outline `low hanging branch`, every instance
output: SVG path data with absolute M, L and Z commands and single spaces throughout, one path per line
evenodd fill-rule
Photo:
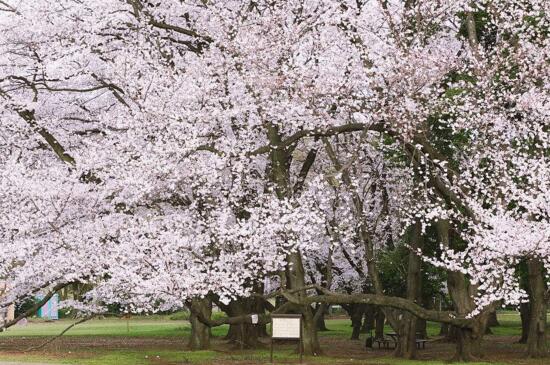
M 39 350 L 43 348 L 61 337 L 71 329 L 76 326 L 94 318 L 96 316 L 95 314 L 87 317 L 83 318 L 67 327 L 59 334 L 49 339 L 43 343 L 39 345 L 28 348 L 25 352 L 31 352 L 29 351 Z
M 55 293 L 69 285 L 71 283 L 64 283 L 62 284 L 58 284 L 52 288 L 44 298 L 38 302 L 32 307 L 26 311 L 21 314 L 11 321 L 3 323 L 0 327 L 0 332 L 16 324 L 21 320 L 28 317 L 33 315 L 42 307 L 53 297 Z
M 282 292 L 287 300 L 298 305 L 310 305 L 315 303 L 336 304 L 367 304 L 407 311 L 419 318 L 440 323 L 446 323 L 463 328 L 470 328 L 473 324 L 472 318 L 459 317 L 455 312 L 430 310 L 424 308 L 412 301 L 404 298 L 375 294 L 366 294 L 362 293 L 354 294 L 345 294 L 332 292 L 318 285 L 313 285 L 304 288 L 300 288 L 289 292 Z M 300 298 L 292 294 L 293 292 L 304 291 L 310 289 L 315 289 L 325 293 L 321 295 L 316 295 Z

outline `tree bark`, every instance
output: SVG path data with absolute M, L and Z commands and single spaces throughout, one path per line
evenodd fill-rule
M 373 331 L 375 322 L 376 309 L 375 307 L 371 305 L 367 305 L 365 310 L 363 324 L 361 329 L 361 333 L 369 333 L 372 329 Z
M 247 323 L 241 323 L 237 324 L 231 324 L 225 339 L 241 348 L 255 348 L 259 346 L 260 327 L 261 326 Z M 227 305 L 222 308 L 229 317 L 236 317 L 255 313 L 259 314 L 264 313 L 264 311 L 256 312 L 258 300 L 252 296 L 247 298 L 240 298 L 233 300 Z
M 317 324 L 314 318 L 314 314 L 310 306 L 309 308 L 304 308 L 302 314 L 303 314 L 302 325 L 302 339 L 303 351 L 304 355 L 311 356 L 317 356 L 321 354 L 321 350 L 320 345 L 318 338 Z
M 499 326 L 496 310 L 495 310 L 493 311 L 492 311 L 488 314 L 487 323 L 485 331 L 485 334 L 493 334 L 491 327 L 495 327 Z
M 417 337 L 419 338 L 426 339 L 428 338 L 427 331 L 427 321 L 423 319 L 418 318 L 417 321 L 416 328 L 416 332 L 418 335 Z
M 530 313 L 530 303 L 521 303 L 520 306 L 520 315 L 522 327 L 522 332 L 521 337 L 518 342 L 521 343 L 526 344 L 527 342 L 529 331 L 529 326 L 531 314 Z
M 543 357 L 548 355 L 546 341 L 547 304 L 547 298 L 545 298 L 546 289 L 544 279 L 544 267 L 542 261 L 538 258 L 532 258 L 527 263 L 529 279 L 530 293 L 530 309 L 529 328 L 527 340 L 528 356 L 535 358 Z
M 443 336 L 447 337 L 449 336 L 450 328 L 449 324 L 445 323 L 441 323 L 440 328 L 439 336 Z
M 328 329 L 326 326 L 325 319 L 325 315 L 327 311 L 327 306 L 324 304 L 317 304 L 315 312 L 317 317 L 316 322 L 318 332 L 319 331 L 328 331 Z
M 383 338 L 384 336 L 385 316 L 384 312 L 380 309 L 382 308 L 377 308 L 376 318 L 375 325 L 375 338 Z
M 189 320 L 191 325 L 191 334 L 189 342 L 189 348 L 192 350 L 205 350 L 210 348 L 210 327 L 200 321 L 194 311 L 199 312 L 206 318 L 210 318 L 212 311 L 212 305 L 211 301 L 205 298 L 191 300 L 191 304 L 192 308 Z
M 454 355 L 451 361 L 473 361 L 480 355 L 482 334 L 483 335 L 485 331 L 485 326 L 481 315 L 474 319 L 471 328 L 465 328 L 455 327 L 450 330 L 456 334 L 456 346 Z M 447 283 L 449 291 L 454 307 L 458 314 L 464 316 L 471 312 L 476 307 L 473 298 L 475 289 L 467 283 L 465 275 L 459 272 L 452 271 L 448 271 L 447 278 Z M 436 226 L 440 242 L 446 247 L 450 247 L 449 230 L 449 222 L 445 220 L 441 220 L 436 223 Z
M 421 226 L 418 221 L 409 230 L 411 249 L 408 254 L 407 279 L 407 299 L 419 303 L 421 299 L 421 258 L 412 250 L 421 249 L 423 245 Z M 417 317 L 407 312 L 403 312 L 400 316 L 398 335 L 398 342 L 394 354 L 396 357 L 400 357 L 408 359 L 412 359 L 416 358 L 416 343 Z
M 293 190 L 290 186 L 290 166 L 291 158 L 288 150 L 282 140 L 280 132 L 277 126 L 268 122 L 266 125 L 268 139 L 270 143 L 271 177 L 278 198 L 282 200 L 290 197 L 294 194 L 298 194 L 300 189 L 298 184 Z M 320 346 L 317 335 L 317 325 L 313 311 L 310 305 L 301 305 L 302 316 L 302 336 L 303 350 L 305 355 L 316 355 L 320 354 Z M 294 251 L 287 256 L 287 266 L 285 274 L 288 278 L 283 285 L 288 289 L 301 288 L 305 287 L 305 272 L 300 252 Z M 304 182 L 313 161 L 307 161 L 300 172 L 300 177 L 299 181 Z M 296 294 L 299 299 L 305 298 L 306 292 L 299 292 Z M 310 156 L 314 159 L 316 154 L 315 153 Z
M 319 343 L 317 333 L 317 325 L 313 309 L 310 305 L 302 305 L 301 308 L 302 316 L 302 335 L 303 353 L 308 356 L 316 356 L 321 354 L 320 344 Z M 306 286 L 305 279 L 305 274 L 301 254 L 298 252 L 292 252 L 288 257 L 289 264 L 287 270 L 290 283 L 290 289 L 297 288 L 302 288 Z M 296 296 L 303 298 L 307 294 L 304 292 L 298 292 Z
M 359 340 L 361 331 L 362 324 L 362 320 L 365 310 L 365 305 L 361 304 L 352 304 L 348 307 L 350 307 L 350 314 L 352 325 L 352 331 L 351 340 Z
M 496 310 L 489 313 L 488 323 L 487 326 L 490 327 L 495 327 L 500 326 L 497 315 Z

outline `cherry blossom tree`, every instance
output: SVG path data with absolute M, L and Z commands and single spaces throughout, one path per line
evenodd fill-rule
M 383 306 L 390 323 L 401 334 L 400 355 L 414 358 L 414 322 L 417 317 L 451 324 L 460 329 L 456 358 L 472 359 L 474 343 L 483 335 L 487 312 L 502 301 L 515 304 L 526 298 L 514 277 L 514 265 L 527 259 L 532 276 L 534 316 L 528 351 L 533 355 L 544 354 L 544 271 L 549 265 L 548 158 L 548 4 L 543 1 L 494 1 L 489 4 L 460 1 L 217 1 L 41 0 L 17 3 L 0 0 L 0 103 L 1 223 L 0 276 L 10 279 L 13 289 L 2 301 L 5 305 L 41 290 L 54 290 L 73 282 L 92 283 L 89 300 L 122 303 L 135 312 L 191 307 L 199 347 L 207 347 L 208 297 L 214 294 L 222 303 L 257 294 L 254 288 L 266 278 L 276 277 L 287 309 L 302 313 L 305 353 L 319 354 L 314 303 L 366 303 Z M 411 232 L 407 299 L 385 295 L 376 263 L 377 251 L 407 230 Z M 427 310 L 417 303 L 420 257 L 447 270 L 454 312 Z M 367 275 L 373 292 L 340 293 L 337 283 L 347 281 L 348 271 L 333 279 L 335 263 L 343 267 L 352 262 Z M 422 243 L 428 229 L 436 227 L 442 247 L 436 252 L 427 252 Z M 316 277 L 315 262 L 322 263 L 326 275 Z M 343 256 L 347 249 L 356 251 L 351 260 Z

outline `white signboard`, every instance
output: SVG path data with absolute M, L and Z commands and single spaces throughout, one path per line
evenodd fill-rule
M 254 324 L 258 324 L 259 319 L 258 314 L 252 314 L 251 317 L 251 323 Z
M 300 317 L 284 318 L 286 317 L 273 317 L 272 320 L 272 338 L 298 339 L 300 339 Z

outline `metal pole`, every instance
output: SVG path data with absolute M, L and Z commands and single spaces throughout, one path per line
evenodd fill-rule
M 299 345 L 300 349 L 300 363 L 302 363 L 303 359 L 303 344 L 302 339 L 300 336 L 300 341 Z
M 270 348 L 270 363 L 273 363 L 273 337 L 271 337 Z
M 300 353 L 300 363 L 302 363 L 303 357 L 303 348 L 302 331 L 302 319 L 300 316 L 300 337 L 299 341 Z
M 244 326 L 245 324 L 244 323 L 240 325 L 241 329 L 241 350 L 245 349 L 244 348 L 244 333 L 245 335 Z

